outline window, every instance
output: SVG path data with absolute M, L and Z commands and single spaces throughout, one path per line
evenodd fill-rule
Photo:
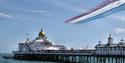
M 116 51 L 116 47 L 114 47 L 114 51 Z
M 118 47 L 118 51 L 122 50 L 121 49 L 121 47 Z
M 109 50 L 112 51 L 112 47 L 111 46 Z
M 125 47 L 123 47 L 123 51 L 125 51 Z

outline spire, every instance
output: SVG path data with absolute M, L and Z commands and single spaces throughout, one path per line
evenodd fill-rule
M 41 33 L 43 30 L 43 28 L 41 28 Z
M 29 40 L 29 34 L 27 32 L 26 35 L 27 37 L 26 42 L 29 42 L 30 38 Z
M 110 37 L 113 35 L 109 34 L 109 38 Z
M 101 38 L 101 34 L 99 37 L 99 40 L 98 45 L 102 44 Z
M 109 34 L 108 41 L 109 44 L 112 44 L 113 43 L 113 39 L 111 34 Z
M 124 41 L 123 36 L 121 40 L 122 41 Z
M 123 43 L 124 43 L 125 40 L 122 38 L 120 42 Z
M 124 37 L 122 36 L 121 42 L 124 42 L 125 40 L 124 40 Z M 122 34 L 123 35 L 123 34 Z

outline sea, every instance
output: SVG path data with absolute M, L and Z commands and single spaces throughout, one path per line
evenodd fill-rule
M 0 63 L 61 63 L 59 62 L 54 62 L 42 61 L 32 61 L 24 60 L 20 60 L 8 59 L 4 59 L 3 56 L 13 55 L 10 53 L 0 53 Z

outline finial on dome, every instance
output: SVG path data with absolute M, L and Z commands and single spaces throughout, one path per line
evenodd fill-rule
M 122 37 L 121 42 L 124 42 L 124 39 Z
M 41 28 L 41 31 L 43 31 L 43 28 Z
M 109 37 L 113 36 L 111 35 L 113 34 L 109 34 Z

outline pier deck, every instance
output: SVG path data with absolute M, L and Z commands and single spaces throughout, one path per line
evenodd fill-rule
M 16 59 L 25 60 L 35 60 L 48 61 L 52 61 L 63 62 L 78 63 L 125 63 L 125 55 L 112 55 L 108 54 L 104 55 L 99 55 L 95 54 L 94 50 L 71 50 L 73 51 L 69 50 L 47 50 L 45 51 L 38 51 L 34 52 L 36 51 L 32 52 L 25 52 L 13 51 L 14 55 L 15 60 Z

